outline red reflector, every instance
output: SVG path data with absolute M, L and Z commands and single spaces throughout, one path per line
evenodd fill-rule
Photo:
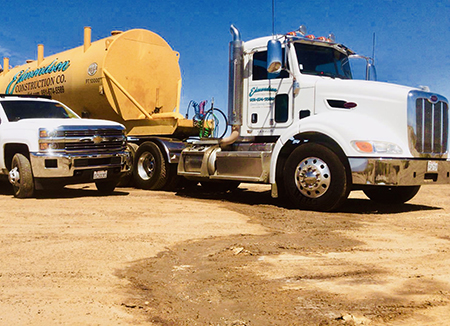
M 344 102 L 344 107 L 347 108 L 353 108 L 357 106 L 357 104 L 353 102 L 346 102 L 345 104 Z

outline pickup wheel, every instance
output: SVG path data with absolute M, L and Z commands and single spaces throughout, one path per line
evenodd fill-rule
M 382 204 L 395 205 L 403 204 L 411 199 L 419 192 L 420 186 L 371 186 L 362 190 L 368 198 L 369 197 L 372 201 L 377 202 Z
M 18 198 L 25 198 L 32 197 L 35 189 L 34 184 L 34 180 L 30 162 L 27 157 L 22 154 L 18 153 L 13 156 L 11 167 L 8 178 L 13 187 L 14 196 Z
M 96 181 L 95 184 L 98 191 L 102 194 L 109 194 L 113 193 L 118 183 L 118 180 L 114 179 L 113 180 L 101 181 Z
M 296 148 L 287 159 L 284 171 L 284 184 L 286 193 L 292 203 L 297 207 L 301 209 L 320 211 L 330 211 L 340 206 L 347 198 L 350 191 L 350 183 L 345 166 L 336 154 L 326 146 L 319 144 L 307 143 Z
M 169 180 L 169 164 L 161 152 L 158 146 L 152 142 L 145 142 L 141 144 L 136 152 L 133 165 L 133 176 L 135 183 L 138 188 L 150 190 L 158 190 L 163 188 Z

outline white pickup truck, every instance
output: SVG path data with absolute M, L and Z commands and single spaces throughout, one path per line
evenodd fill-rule
M 0 95 L 0 175 L 7 176 L 13 187 L 15 197 L 21 198 L 32 197 L 37 190 L 74 184 L 95 182 L 97 189 L 101 192 L 107 194 L 113 192 L 122 174 L 129 170 L 129 155 L 126 151 L 126 139 L 124 126 L 118 123 L 104 120 L 82 119 L 70 109 L 61 103 L 51 99 L 33 96 Z

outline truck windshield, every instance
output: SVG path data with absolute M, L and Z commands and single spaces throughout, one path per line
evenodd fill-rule
M 351 71 L 347 55 L 333 48 L 324 46 L 320 46 L 309 44 L 299 43 L 295 43 L 295 48 L 300 70 L 302 74 L 316 75 L 321 76 L 326 76 L 334 78 L 352 79 Z
M 7 117 L 10 122 L 17 121 L 24 119 L 47 118 L 78 118 L 78 116 L 60 104 L 55 102 L 33 101 L 22 100 L 18 101 L 4 101 L 0 102 L 4 110 Z

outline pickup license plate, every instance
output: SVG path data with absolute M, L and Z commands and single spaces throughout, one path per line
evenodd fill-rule
M 94 171 L 93 178 L 95 180 L 99 179 L 103 179 L 107 178 L 107 172 L 109 171 L 105 170 L 102 170 L 98 171 Z
M 434 161 L 428 161 L 427 168 L 427 172 L 438 172 L 438 162 Z

